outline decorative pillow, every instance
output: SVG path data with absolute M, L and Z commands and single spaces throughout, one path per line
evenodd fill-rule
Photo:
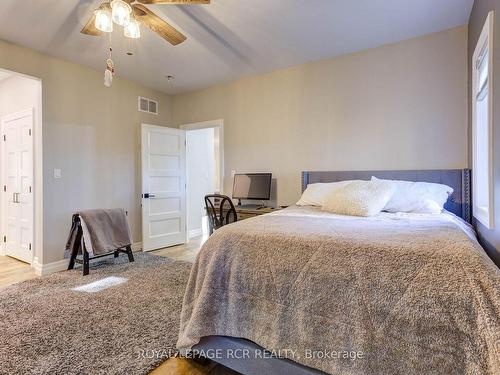
M 340 188 L 330 192 L 325 201 L 323 210 L 338 214 L 354 216 L 373 216 L 379 213 L 384 207 L 390 199 L 395 190 L 395 186 L 390 182 L 380 181 L 354 181 Z
M 382 180 L 372 176 L 372 181 L 384 181 L 393 183 L 395 187 L 395 191 L 392 197 L 382 210 L 392 212 L 436 213 L 441 213 L 444 205 L 448 199 L 449 195 L 453 193 L 453 188 L 442 184 L 421 182 L 417 182 L 394 180 Z
M 355 180 L 347 180 L 343 181 L 328 183 L 317 183 L 309 184 L 299 200 L 295 205 L 302 206 L 323 206 L 326 196 L 332 191 L 342 187 L 354 181 Z

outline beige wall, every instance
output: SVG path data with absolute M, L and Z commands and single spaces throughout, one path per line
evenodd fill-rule
M 170 97 L 119 77 L 119 71 L 111 89 L 103 87 L 103 73 L 0 41 L 0 68 L 7 69 L 37 77 L 42 79 L 43 120 L 44 224 L 44 244 L 43 263 L 49 263 L 62 259 L 72 213 L 80 209 L 107 207 L 123 207 L 129 211 L 134 240 L 141 241 L 140 193 L 140 123 L 167 125 L 171 122 Z M 147 96 L 159 100 L 159 116 L 149 115 L 137 111 L 137 95 Z M 57 180 L 53 178 L 53 168 L 62 168 L 62 178 Z
M 35 108 L 35 112 L 38 108 L 40 99 L 39 96 L 39 81 L 32 79 L 16 75 L 13 76 L 0 81 L 0 116 L 6 115 L 21 111 L 30 108 Z
M 44 263 L 61 260 L 72 213 L 79 209 L 97 207 L 123 207 L 128 210 L 135 241 L 141 241 L 140 194 L 140 124 L 177 125 L 224 118 L 225 156 L 225 191 L 230 194 L 231 172 L 271 171 L 278 178 L 278 204 L 292 204 L 300 197 L 300 170 L 459 168 L 467 166 L 466 26 L 334 59 L 307 64 L 241 80 L 204 90 L 172 97 L 143 87 L 118 76 L 110 90 L 102 85 L 102 72 L 90 69 L 0 41 L 0 67 L 41 78 L 43 87 L 44 223 Z M 152 97 L 160 101 L 159 116 L 137 112 L 137 95 Z M 62 168 L 62 180 L 53 179 L 53 168 Z
M 225 192 L 231 194 L 231 172 L 271 171 L 277 178 L 278 204 L 293 204 L 300 196 L 300 171 L 307 170 L 424 169 L 429 168 L 462 168 L 467 166 L 467 128 L 466 71 L 467 27 L 461 27 L 450 30 L 329 60 L 307 64 L 241 80 L 204 90 L 173 97 L 173 124 L 177 125 L 220 118 L 224 119 L 225 155 Z

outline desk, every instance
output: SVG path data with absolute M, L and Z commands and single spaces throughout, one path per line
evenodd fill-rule
M 273 212 L 279 211 L 282 208 L 276 208 L 264 207 L 259 209 L 257 208 L 247 208 L 235 206 L 238 221 L 254 217 Z M 223 210 L 224 214 L 228 213 L 228 208 Z M 215 208 L 218 209 L 218 207 Z
M 247 208 L 235 206 L 238 218 L 238 220 L 242 220 L 253 217 L 277 211 L 278 211 L 282 208 L 278 208 L 264 207 L 259 209 L 257 208 Z

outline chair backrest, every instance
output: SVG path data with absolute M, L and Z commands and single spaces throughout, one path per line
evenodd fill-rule
M 210 230 L 210 234 L 212 234 L 214 229 L 217 229 L 223 226 L 237 221 L 237 215 L 235 207 L 231 200 L 228 196 L 222 195 L 215 194 L 211 195 L 205 195 L 205 204 L 209 220 Z

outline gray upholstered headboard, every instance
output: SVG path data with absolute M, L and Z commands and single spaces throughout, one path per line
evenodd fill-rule
M 322 182 L 332 182 L 357 179 L 360 180 L 369 180 L 373 176 L 383 179 L 387 179 L 402 180 L 420 182 L 428 182 L 446 184 L 454 189 L 453 193 L 445 204 L 445 209 L 455 214 L 470 223 L 471 221 L 471 173 L 470 169 L 452 169 L 450 170 L 424 170 L 382 171 L 310 171 L 302 172 L 302 191 L 305 190 L 308 184 Z

